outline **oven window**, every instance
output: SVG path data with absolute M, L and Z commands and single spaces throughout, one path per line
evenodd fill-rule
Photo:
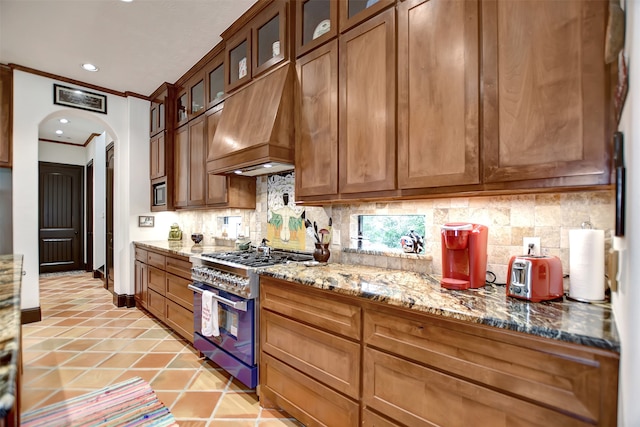
M 219 327 L 224 330 L 227 334 L 237 338 L 238 330 L 238 314 L 227 306 L 223 304 L 219 304 L 218 316 L 219 320 Z

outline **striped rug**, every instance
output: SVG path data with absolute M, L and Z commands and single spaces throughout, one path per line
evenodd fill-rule
M 61 427 L 98 426 L 102 427 L 131 426 L 178 426 L 173 416 L 169 411 L 157 398 L 149 384 L 139 377 L 135 377 L 126 381 L 83 395 L 28 412 L 21 416 L 21 427 Z

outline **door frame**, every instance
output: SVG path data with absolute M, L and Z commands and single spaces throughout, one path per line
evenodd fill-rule
M 90 160 L 86 166 L 85 191 L 85 232 L 86 236 L 85 249 L 86 264 L 85 265 L 85 271 L 89 272 L 93 271 L 93 246 L 94 242 L 93 233 L 93 223 L 94 225 L 93 216 L 94 209 L 93 202 L 93 196 L 94 192 L 93 189 L 94 173 L 93 160 Z

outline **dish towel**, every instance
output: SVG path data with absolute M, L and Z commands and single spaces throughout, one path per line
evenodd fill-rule
M 202 294 L 202 310 L 201 317 L 202 321 L 201 326 L 201 331 L 203 336 L 220 336 L 218 313 L 218 301 L 213 298 L 214 293 L 206 290 L 204 290 Z

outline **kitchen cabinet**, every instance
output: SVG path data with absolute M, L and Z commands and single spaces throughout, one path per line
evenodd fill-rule
M 147 258 L 148 254 L 146 250 L 136 247 L 135 250 L 135 265 L 134 288 L 134 296 L 136 305 L 144 309 L 147 309 L 148 295 L 148 273 Z
M 618 355 L 607 351 L 540 338 L 505 330 L 412 313 L 385 307 L 364 311 L 363 405 L 405 425 L 499 426 L 522 425 L 616 425 L 616 407 Z
M 12 167 L 12 90 L 13 86 L 12 81 L 12 69 L 0 63 L 0 167 Z
M 339 12 L 340 26 L 340 31 L 343 32 L 368 19 L 383 10 L 395 4 L 395 0 L 344 0 L 338 2 L 340 8 Z
M 225 91 L 230 92 L 251 80 L 252 61 L 251 50 L 251 28 L 247 27 L 226 41 L 225 56 Z
M 152 212 L 173 210 L 173 170 L 173 126 L 174 86 L 164 82 L 150 97 L 151 101 L 150 114 L 150 182 L 150 204 Z M 154 187 L 166 185 L 166 203 L 162 205 L 154 205 Z
M 260 302 L 260 400 L 263 407 L 281 407 L 306 425 L 427 426 L 436 425 L 459 426 L 559 426 L 616 425 L 619 354 L 605 350 L 452 319 L 388 305 L 363 298 L 343 295 L 262 275 Z
M 179 80 L 176 84 L 177 95 L 175 99 L 176 109 L 174 127 L 179 127 L 187 123 L 192 119 L 202 114 L 206 109 L 205 86 L 205 71 L 202 69 L 190 76 L 187 80 L 183 82 Z
M 296 109 L 297 115 L 296 120 L 298 131 L 296 135 L 296 197 L 331 195 L 337 194 L 338 188 L 338 41 L 333 40 L 297 60 L 296 65 L 300 97 L 300 108 Z
M 289 44 L 287 21 L 287 13 L 289 5 L 287 1 L 275 1 L 267 7 L 254 19 L 252 43 L 252 78 L 258 75 L 280 63 L 286 58 L 288 58 Z
M 360 308 L 337 299 L 328 300 L 320 291 L 308 292 L 303 287 L 263 277 L 261 281 L 260 344 L 261 351 L 260 364 L 260 398 L 263 405 L 274 404 L 284 409 L 305 425 L 326 425 L 357 426 L 359 422 L 359 411 L 358 398 L 360 387 L 360 345 L 361 323 Z
M 191 264 L 186 256 L 157 252 L 145 249 L 139 246 L 135 246 L 136 259 L 135 264 L 135 298 L 137 306 L 144 309 L 163 322 L 189 342 L 193 342 L 193 293 L 187 288 L 191 281 Z
M 310 51 L 336 37 L 338 33 L 338 0 L 302 0 L 295 2 L 296 10 L 296 30 L 295 34 L 296 40 L 296 55 L 300 56 Z
M 480 183 L 479 168 L 479 56 L 478 47 L 479 3 L 473 1 L 423 0 L 408 0 L 398 4 L 398 188 L 415 188 L 475 184 Z M 443 46 L 456 47 L 443 49 Z
M 176 131 L 175 138 L 174 163 L 175 172 L 174 183 L 174 207 L 181 208 L 195 206 L 204 206 L 206 194 L 205 193 L 205 125 L 204 116 L 191 121 L 186 125 L 181 127 Z
M 220 53 L 213 58 L 206 66 L 205 70 L 207 94 L 206 103 L 208 109 L 212 108 L 223 100 L 225 96 L 225 76 L 224 72 L 225 68 L 224 61 L 224 53 Z
M 340 86 L 339 107 L 339 193 L 365 193 L 396 189 L 396 47 L 395 9 L 389 9 L 354 28 L 339 38 L 339 75 Z
M 483 77 L 483 173 L 485 183 L 507 183 L 526 180 L 548 180 L 536 186 L 592 185 L 609 183 L 611 135 L 613 130 L 608 89 L 608 68 L 604 62 L 604 45 L 608 6 L 606 1 L 583 1 L 558 2 L 548 0 L 544 1 L 482 1 L 482 56 L 481 70 Z

